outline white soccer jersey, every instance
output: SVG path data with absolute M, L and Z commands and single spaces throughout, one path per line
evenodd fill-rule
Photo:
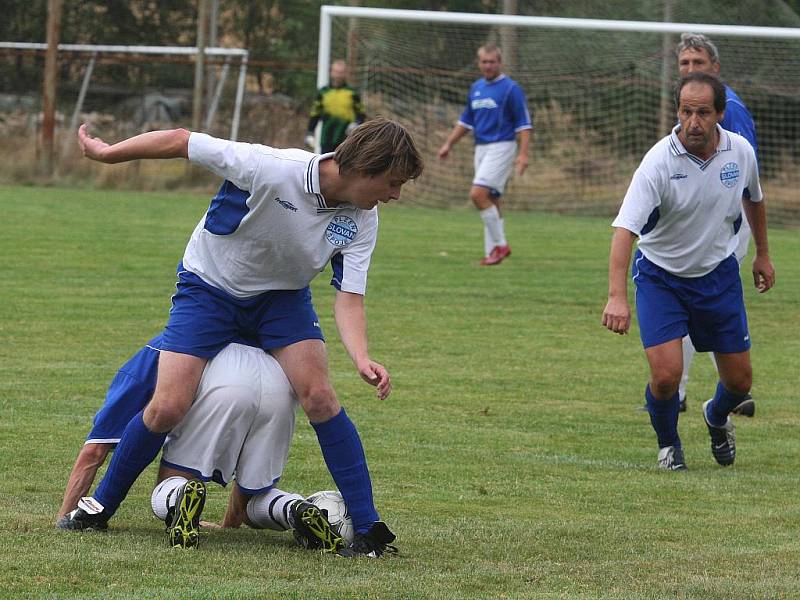
M 329 208 L 320 192 L 319 163 L 327 158 L 297 149 L 283 150 L 261 145 L 221 140 L 204 134 L 192 133 L 189 139 L 189 159 L 233 183 L 240 193 L 213 200 L 207 213 L 194 230 L 183 257 L 184 268 L 235 297 L 246 298 L 270 290 L 291 290 L 304 288 L 336 254 L 334 274 L 342 291 L 364 295 L 369 264 L 376 240 L 378 219 L 377 209 L 363 210 L 348 204 Z
M 261 349 L 234 343 L 229 345 L 206 365 L 192 406 L 180 424 L 169 433 L 164 446 L 162 460 L 173 467 L 192 471 L 204 478 L 227 484 L 235 472 L 238 485 L 253 494 L 275 484 L 282 475 L 294 432 L 297 401 L 288 379 L 275 359 Z
M 674 275 L 685 277 L 699 277 L 708 273 L 737 249 L 736 231 L 744 216 L 742 210 L 742 197 L 758 202 L 763 199 L 753 147 L 740 135 L 717 128 L 720 138 L 716 153 L 705 161 L 687 152 L 677 136 L 680 125 L 669 135 L 661 140 L 646 154 L 634 175 L 619 212 L 611 226 L 624 228 L 640 236 L 638 246 L 646 258 Z

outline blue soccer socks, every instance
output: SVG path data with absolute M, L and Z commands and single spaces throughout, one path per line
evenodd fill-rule
M 364 533 L 380 518 L 374 506 L 371 481 L 363 448 L 359 434 L 343 408 L 336 416 L 322 423 L 311 423 L 316 432 L 325 462 L 347 506 L 356 533 Z
M 659 448 L 664 448 L 670 446 L 677 448 L 681 448 L 681 442 L 678 433 L 678 428 L 679 396 L 677 392 L 668 400 L 664 401 L 656 399 L 653 395 L 648 384 L 645 391 L 646 404 L 647 408 L 653 428 L 656 432 Z
M 706 417 L 707 422 L 714 427 L 722 427 L 724 426 L 731 411 L 742 403 L 746 399 L 747 394 L 741 395 L 735 394 L 724 387 L 722 382 L 718 382 L 715 394 L 707 406 Z
M 143 411 L 140 411 L 127 425 L 112 457 L 107 472 L 96 489 L 93 497 L 100 503 L 109 514 L 113 514 L 117 509 L 137 478 L 157 456 L 166 438 L 167 433 L 153 433 L 145 425 L 143 419 Z

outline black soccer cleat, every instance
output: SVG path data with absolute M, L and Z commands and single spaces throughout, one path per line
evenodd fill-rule
M 290 512 L 294 529 L 293 534 L 297 543 L 304 548 L 313 550 L 320 549 L 326 552 L 337 552 L 346 546 L 346 540 L 334 530 L 327 519 L 326 511 L 321 510 L 313 504 L 299 499 L 290 507 Z
M 660 469 L 672 471 L 684 471 L 688 470 L 684 459 L 682 448 L 671 446 L 660 449 L 658 456 L 658 466 Z
M 108 528 L 108 521 L 111 516 L 94 498 L 90 497 L 80 498 L 78 503 L 78 507 L 60 518 L 55 526 L 59 529 L 73 531 L 106 531 Z
M 366 533 L 356 533 L 353 541 L 350 545 L 340 550 L 339 555 L 350 558 L 362 556 L 373 558 L 379 558 L 385 553 L 397 554 L 398 550 L 395 546 L 389 545 L 397 538 L 388 528 L 384 522 L 380 521 L 376 521 Z
M 735 436 L 735 427 L 730 417 L 727 417 L 726 422 L 722 427 L 717 427 L 713 426 L 708 422 L 707 413 L 707 406 L 713 400 L 707 400 L 703 405 L 702 409 L 704 420 L 707 426 L 711 439 L 711 446 L 712 454 L 719 465 L 724 466 L 728 466 L 734 463 L 736 453 Z
M 745 396 L 742 402 L 732 409 L 731 413 L 741 416 L 749 417 L 753 417 L 755 413 L 755 401 L 752 396 L 752 395 L 748 393 Z
M 168 512 L 166 519 L 168 540 L 170 546 L 174 548 L 192 548 L 197 546 L 199 542 L 200 519 L 206 498 L 206 488 L 204 482 L 197 480 L 190 480 L 178 489 L 177 496 L 174 508 Z

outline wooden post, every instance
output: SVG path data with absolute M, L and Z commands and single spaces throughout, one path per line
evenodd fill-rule
M 500 28 L 500 46 L 503 52 L 503 59 L 504 71 L 513 76 L 517 66 L 517 30 L 513 27 L 505 26 Z M 508 15 L 513 15 L 517 14 L 517 0 L 503 0 L 502 5 L 502 13 Z
M 192 121 L 192 131 L 200 131 L 202 120 L 202 112 L 204 81 L 204 69 L 207 25 L 207 0 L 197 0 L 198 4 L 197 31 L 197 49 L 194 82 L 193 104 Z
M 661 91 L 661 95 L 659 122 L 659 129 L 657 137 L 667 135 L 676 121 L 676 111 L 673 105 L 672 96 L 672 79 L 670 75 L 672 68 L 676 61 L 673 53 L 674 45 L 672 36 L 668 33 L 664 33 L 662 39 Z M 671 22 L 672 18 L 672 0 L 664 0 L 663 22 Z
M 54 162 L 54 143 L 55 115 L 57 92 L 58 48 L 61 25 L 62 0 L 48 0 L 47 41 L 47 47 L 45 61 L 42 102 L 43 110 L 43 116 L 41 142 L 40 167 L 43 174 L 49 177 L 53 174 Z

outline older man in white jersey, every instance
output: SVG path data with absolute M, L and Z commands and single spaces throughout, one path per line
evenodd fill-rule
M 644 393 L 659 447 L 658 466 L 671 471 L 687 469 L 678 432 L 679 384 L 683 367 L 682 338 L 688 333 L 698 351 L 714 351 L 720 378 L 714 397 L 703 404 L 703 416 L 711 438 L 711 452 L 719 465 L 733 465 L 736 452 L 734 426 L 728 414 L 748 395 L 752 381 L 750 341 L 735 250 L 743 208 L 757 247 L 752 271 L 758 292 L 767 292 L 775 283 L 775 272 L 769 256 L 765 211 L 754 150 L 745 138 L 719 127 L 725 108 L 725 87 L 715 76 L 696 72 L 680 79 L 675 93 L 679 124 L 647 153 L 633 178 L 615 222 L 609 261 L 609 294 L 601 323 L 614 333 L 625 334 L 630 328 L 631 314 L 627 296 L 626 277 L 634 239 L 639 238 L 633 269 L 640 334 L 652 375 Z

